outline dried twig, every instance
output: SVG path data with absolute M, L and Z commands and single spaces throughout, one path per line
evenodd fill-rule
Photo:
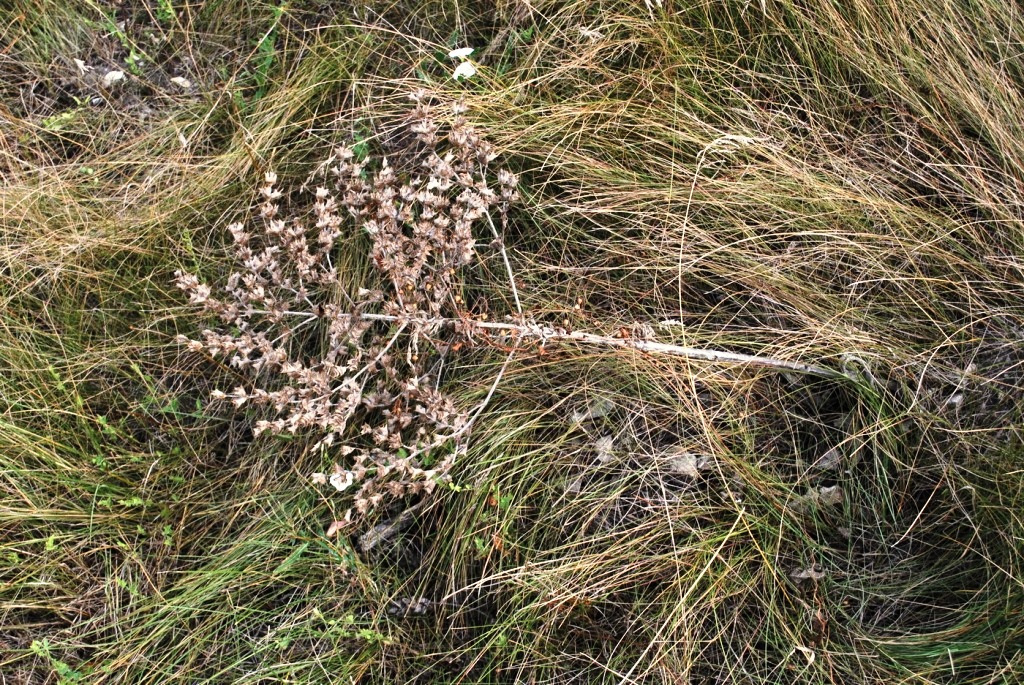
M 816 365 L 779 359 L 771 357 L 732 352 L 715 349 L 689 347 L 632 337 L 620 338 L 581 331 L 574 331 L 533 323 L 520 324 L 447 318 L 414 318 L 392 315 L 362 313 L 354 315 L 365 321 L 405 324 L 412 323 L 430 327 L 461 326 L 471 326 L 482 330 L 506 332 L 523 341 L 535 341 L 545 344 L 549 342 L 570 341 L 603 347 L 630 349 L 646 353 L 683 357 L 688 359 L 716 363 L 759 366 L 831 379 L 851 379 L 851 374 Z M 304 317 L 309 315 L 303 312 L 285 312 Z

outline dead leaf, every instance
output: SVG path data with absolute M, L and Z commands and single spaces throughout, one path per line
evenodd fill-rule
M 105 74 L 102 80 L 103 86 L 109 88 L 124 79 L 125 75 L 123 71 L 114 70 Z
M 821 487 L 818 492 L 819 500 L 823 505 L 830 506 L 836 506 L 842 504 L 844 498 L 844 494 L 840 486 L 834 485 L 835 486 Z
M 674 473 L 695 479 L 700 476 L 700 471 L 706 469 L 711 461 L 709 457 L 705 455 L 701 455 L 687 450 L 681 447 L 674 447 L 668 453 L 668 465 L 670 470 Z
M 813 565 L 804 569 L 796 569 L 790 573 L 790 577 L 794 580 L 810 580 L 817 581 L 823 579 L 827 574 L 817 565 Z
M 823 471 L 832 470 L 839 466 L 842 462 L 843 456 L 839 449 L 834 447 L 828 450 L 813 463 L 813 468 Z
M 587 407 L 577 410 L 573 413 L 572 420 L 575 423 L 580 423 L 584 421 L 603 417 L 610 413 L 615 407 L 614 403 L 610 400 L 604 397 L 599 396 L 590 401 Z
M 803 495 L 797 498 L 792 505 L 792 509 L 800 513 L 804 513 L 817 506 L 836 506 L 841 504 L 844 500 L 844 494 L 840 486 L 836 485 L 832 486 L 824 486 L 817 489 L 810 489 Z
M 601 463 L 607 463 L 613 460 L 615 446 L 613 438 L 610 436 L 603 436 L 596 441 L 594 445 L 597 452 L 597 460 Z

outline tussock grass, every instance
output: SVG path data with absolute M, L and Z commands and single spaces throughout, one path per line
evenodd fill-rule
M 1024 272 L 1021 25 L 1014 3 L 859 2 L 591 3 L 404 3 L 330 11 L 317 4 L 37 2 L 0 9 L 0 667 L 9 682 L 453 682 L 1004 683 L 1024 678 L 1021 428 L 1024 387 Z M 376 155 L 393 151 L 408 92 L 419 87 L 468 102 L 471 118 L 521 178 L 524 198 L 503 237 L 525 309 L 537 320 L 609 335 L 650 325 L 658 340 L 822 365 L 848 374 L 841 381 L 563 344 L 516 355 L 475 428 L 450 490 L 425 504 L 396 538 L 364 552 L 357 537 L 327 538 L 324 530 L 348 505 L 310 488 L 308 477 L 331 460 L 310 448 L 315 439 L 253 439 L 250 416 L 206 406 L 210 390 L 239 382 L 230 368 L 180 352 L 172 337 L 210 325 L 186 308 L 170 282 L 177 268 L 217 281 L 228 269 L 224 226 L 247 215 L 258 179 L 271 167 L 296 191 L 335 142 L 354 139 Z M 444 385 L 468 407 L 484 399 L 507 355 L 478 347 L 446 361 Z M 514 309 L 503 261 L 481 246 L 481 264 L 467 284 L 465 302 L 495 320 Z M 480 73 L 465 84 L 450 81 L 449 48 L 477 46 Z M 347 283 L 372 278 L 362 241 L 351 240 L 339 256 Z M 90 78 L 117 67 L 128 76 L 108 90 Z M 75 57 L 96 69 L 81 75 Z

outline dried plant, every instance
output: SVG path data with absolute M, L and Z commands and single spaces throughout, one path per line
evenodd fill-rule
M 410 95 L 415 105 L 404 124 L 410 134 L 392 163 L 385 157 L 376 170 L 343 145 L 320 168 L 326 184 L 315 189 L 314 227 L 299 219 L 281 219 L 276 174 L 267 173 L 260 208 L 264 229 L 257 237 L 239 222 L 229 226 L 239 270 L 231 274 L 220 298 L 194 275 L 177 273 L 177 284 L 194 303 L 217 315 L 232 331 L 203 330 L 201 340 L 180 339 L 193 350 L 227 358 L 232 366 L 251 373 L 253 390 L 241 385 L 230 392 L 214 391 L 214 399 L 259 406 L 273 417 L 256 420 L 255 432 L 288 433 L 318 431 L 321 447 L 333 449 L 345 463 L 335 463 L 333 473 L 314 473 L 314 483 L 333 485 L 339 492 L 358 485 L 353 507 L 331 532 L 389 500 L 431 491 L 446 479 L 456 457 L 464 451 L 467 432 L 501 380 L 500 372 L 482 405 L 472 414 L 441 392 L 427 362 L 431 352 L 486 342 L 508 352 L 510 362 L 517 350 L 563 341 L 728 364 L 755 365 L 831 378 L 850 378 L 848 374 L 813 365 L 725 351 L 658 343 L 653 326 L 643 322 L 612 336 L 539 323 L 523 313 L 507 254 L 491 213 L 496 212 L 504 229 L 509 205 L 517 199 L 517 177 L 503 168 L 490 168 L 496 153 L 467 121 L 463 103 L 449 104 L 450 120 L 442 122 L 423 91 Z M 502 323 L 469 317 L 460 294 L 465 269 L 476 259 L 475 228 L 483 221 L 503 258 L 516 311 Z M 328 296 L 340 283 L 331 258 L 340 239 L 350 236 L 354 225 L 371 238 L 370 254 L 382 286 L 342 293 L 343 304 Z M 313 355 L 294 336 L 311 325 L 322 331 L 327 342 Z
M 344 145 L 321 167 L 324 184 L 315 190 L 314 223 L 281 217 L 276 174 L 267 173 L 260 208 L 263 231 L 253 232 L 240 222 L 230 225 L 237 268 L 219 294 L 192 274 L 177 273 L 177 284 L 194 303 L 217 315 L 229 331 L 203 330 L 201 340 L 179 339 L 193 350 L 224 358 L 251 378 L 251 390 L 242 384 L 230 392 L 214 391 L 214 399 L 256 406 L 269 416 L 255 422 L 255 432 L 288 433 L 315 431 L 322 436 L 319 443 L 342 459 L 330 474 L 314 473 L 313 481 L 343 490 L 359 487 L 345 520 L 365 514 L 387 500 L 430 491 L 446 479 L 471 424 L 470 415 L 441 391 L 427 364 L 429 348 L 449 346 L 472 335 L 473 323 L 464 317 L 460 288 L 464 271 L 476 258 L 475 226 L 496 211 L 505 223 L 509 204 L 517 199 L 517 176 L 490 166 L 496 154 L 467 121 L 462 103 L 451 104 L 446 122 L 424 92 L 411 95 L 415 105 L 404 124 L 412 135 L 391 163 L 386 157 L 376 169 Z M 364 231 L 372 241 L 371 254 L 381 285 L 333 296 L 340 280 L 332 260 L 340 240 L 351 238 L 354 230 Z M 315 353 L 295 334 L 311 326 L 322 333 L 323 343 Z

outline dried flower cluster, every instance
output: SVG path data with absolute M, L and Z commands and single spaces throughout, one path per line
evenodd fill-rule
M 411 95 L 415 105 L 404 124 L 412 135 L 406 148 L 374 170 L 348 147 L 339 147 L 324 167 L 323 186 L 316 188 L 311 221 L 281 218 L 276 174 L 268 173 L 261 194 L 262 231 L 252 232 L 239 222 L 229 226 L 238 267 L 218 294 L 194 275 L 177 272 L 177 284 L 194 303 L 217 315 L 229 331 L 203 330 L 201 340 L 179 339 L 195 351 L 222 357 L 251 378 L 251 389 L 241 384 L 230 392 L 214 391 L 213 398 L 261 409 L 265 417 L 255 422 L 256 432 L 284 433 L 315 432 L 322 436 L 320 444 L 337 456 L 332 474 L 314 473 L 314 482 L 333 485 L 339 491 L 359 486 L 347 517 L 364 514 L 385 500 L 430 491 L 445 477 L 464 441 L 470 418 L 437 388 L 427 363 L 431 347 L 468 338 L 473 326 L 451 325 L 465 319 L 460 292 L 462 272 L 476 258 L 474 227 L 494 210 L 505 224 L 508 205 L 516 199 L 517 177 L 503 169 L 491 170 L 494 150 L 466 120 L 461 102 L 450 106 L 450 119 L 440 121 L 425 92 Z M 381 281 L 379 285 L 342 293 L 332 259 L 341 240 L 352 239 L 354 230 L 361 230 L 371 238 L 371 257 Z

